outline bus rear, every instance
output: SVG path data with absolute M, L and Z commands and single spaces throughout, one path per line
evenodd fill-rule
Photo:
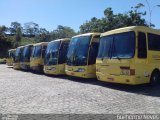
M 56 75 L 64 75 L 65 73 L 65 72 L 66 56 L 68 48 L 68 47 L 70 40 L 69 38 L 64 38 L 66 39 L 61 39 L 52 41 L 48 43 L 45 55 L 44 68 L 44 72 L 45 74 Z
M 89 33 L 87 34 L 83 34 L 76 36 L 72 37 L 72 38 L 69 45 L 67 56 L 65 71 L 67 75 L 79 77 L 86 78 L 95 78 L 96 76 L 96 65 L 95 67 L 96 58 L 98 50 L 99 43 L 100 33 Z
M 30 59 L 30 67 L 33 71 L 42 72 L 43 72 L 44 62 L 45 51 L 48 43 L 47 42 L 44 42 L 40 43 L 34 44 Z
M 158 34 L 159 33 L 155 30 L 146 27 L 136 26 L 132 26 L 134 27 L 130 27 L 122 28 L 110 31 L 102 34 L 101 36 L 99 50 L 96 62 L 96 73 L 98 80 L 109 82 L 127 84 L 135 85 L 138 84 L 150 83 L 152 78 L 152 75 L 154 70 L 158 70 L 159 71 L 160 65 L 160 52 L 156 51 L 152 52 L 149 49 L 149 41 L 150 40 L 146 38 L 149 38 L 148 34 L 150 33 L 154 33 Z M 155 38 L 151 38 L 153 39 L 151 44 L 155 43 L 156 42 Z M 157 58 L 156 62 L 152 57 L 154 56 L 158 57 Z M 157 76 L 158 76 L 160 80 L 160 72 L 158 72 Z

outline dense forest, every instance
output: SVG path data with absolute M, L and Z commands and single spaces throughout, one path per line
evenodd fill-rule
M 144 5 L 140 3 L 133 7 L 132 7 L 130 11 L 123 13 L 114 14 L 114 11 L 110 8 L 106 8 L 104 11 L 104 15 L 105 16 L 100 19 L 94 17 L 84 23 L 78 27 L 81 29 L 77 32 L 75 32 L 71 27 L 59 25 L 58 24 L 57 28 L 52 31 L 49 31 L 44 28 L 41 28 L 37 23 L 33 22 L 29 22 L 25 23 L 22 27 L 21 23 L 20 23 L 16 21 L 11 23 L 9 27 L 4 26 L 6 25 L 0 26 L 0 58 L 7 57 L 7 53 L 8 49 L 15 48 L 22 45 L 30 44 L 40 42 L 46 42 L 57 39 L 62 38 L 68 37 L 70 38 L 75 35 L 78 34 L 92 32 L 105 32 L 114 29 L 122 27 L 131 26 L 139 26 L 137 25 L 154 27 L 154 25 L 148 22 L 143 18 L 146 14 L 146 12 L 144 11 L 140 11 L 140 8 L 145 6 Z

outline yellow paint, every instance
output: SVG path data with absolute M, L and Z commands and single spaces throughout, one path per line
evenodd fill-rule
M 41 56 L 39 57 L 32 57 L 31 55 L 30 60 L 30 67 L 32 70 L 39 71 L 43 71 L 44 63 L 44 58 L 42 56 L 42 49 L 41 50 Z M 47 46 L 48 42 L 42 42 L 40 43 L 34 44 L 34 46 L 42 46 L 43 49 L 44 46 Z
M 84 78 L 95 78 L 96 76 L 96 68 L 95 64 L 93 65 L 79 66 L 72 66 L 66 65 L 65 70 L 66 74 L 70 76 L 72 76 Z M 84 69 L 84 71 L 82 72 L 78 72 L 79 69 Z
M 13 66 L 13 58 L 7 58 L 6 60 L 6 64 L 9 66 Z
M 13 63 L 13 68 L 18 70 L 21 69 L 19 61 L 18 63 Z
M 21 69 L 20 65 L 20 61 L 13 61 L 13 68 L 16 69 Z M 21 52 L 22 52 L 22 51 L 24 47 L 25 46 L 21 46 L 16 49 L 17 50 L 19 48 Z M 15 50 L 15 52 L 16 52 L 16 51 Z M 20 56 L 19 55 L 19 57 L 20 57 Z
M 12 56 L 8 56 L 8 58 L 6 60 L 6 64 L 9 66 L 13 66 L 13 57 Z M 10 49 L 8 52 L 8 54 L 13 53 L 14 54 L 15 53 L 15 49 Z
M 61 64 L 58 64 L 58 60 L 56 65 L 44 65 L 44 69 L 43 70 L 45 74 L 54 75 L 65 75 L 65 63 Z M 49 43 L 48 42 L 48 46 L 51 42 L 58 41 L 60 41 L 61 42 L 59 46 L 58 56 L 57 56 L 59 59 L 59 51 L 62 49 L 60 48 L 62 43 L 64 42 L 68 42 L 71 40 L 68 38 L 63 38 L 65 39 L 60 39 L 52 41 Z
M 40 67 L 44 65 L 44 58 L 39 57 L 41 58 L 32 58 L 31 56 L 30 61 L 30 67 L 33 71 L 34 70 L 38 71 L 42 68 Z
M 89 57 L 87 59 L 87 65 L 83 66 L 77 66 L 73 65 L 75 66 L 66 65 L 65 67 L 65 71 L 67 75 L 72 76 L 84 78 L 96 78 L 96 66 L 95 64 L 89 65 L 88 64 Z M 94 36 L 100 35 L 100 33 L 85 33 L 87 34 L 83 34 L 75 36 L 72 38 L 83 36 L 91 36 L 91 39 L 90 43 L 91 45 Z M 88 51 L 88 56 L 89 56 L 89 52 L 90 48 Z M 81 69 L 84 71 L 79 71 L 79 69 Z
M 136 27 L 132 26 L 134 27 L 128 27 L 114 30 L 101 34 L 101 37 L 110 35 L 118 33 L 128 32 L 129 31 L 134 31 L 136 34 L 136 45 L 135 54 L 133 58 L 129 59 L 119 59 L 121 60 L 115 59 L 98 59 L 97 57 L 96 64 L 96 71 L 97 79 L 101 81 L 111 82 L 116 83 L 129 84 L 134 85 L 148 83 L 150 82 L 150 78 L 152 73 L 154 69 L 160 69 L 160 60 L 156 60 L 155 58 L 156 58 L 160 59 L 160 51 L 153 51 L 147 50 L 147 58 L 145 59 L 141 59 L 136 56 L 138 56 L 138 52 L 137 48 L 138 44 L 138 32 L 145 32 L 147 37 L 147 33 L 152 33 L 160 35 L 160 31 L 152 29 L 145 27 L 138 26 Z M 131 75 L 130 76 L 129 71 L 121 69 L 121 67 L 127 67 L 130 69 L 135 70 L 135 75 Z M 147 42 L 148 43 L 148 40 L 146 40 Z M 148 49 L 148 44 L 147 46 Z
M 20 65 L 21 69 L 26 70 L 30 70 L 30 58 L 28 61 L 28 59 L 22 62 L 21 60 Z M 24 46 L 24 50 L 25 50 L 26 47 L 29 47 L 28 51 L 29 50 L 28 52 L 31 53 L 32 52 L 33 44 L 29 44 Z M 23 52 L 24 55 L 24 51 Z M 30 55 L 30 57 L 31 57 L 31 56 Z
M 64 75 L 65 73 L 65 64 L 59 64 L 57 65 L 47 65 L 49 66 L 45 65 L 44 68 L 44 72 L 45 74 L 54 75 Z

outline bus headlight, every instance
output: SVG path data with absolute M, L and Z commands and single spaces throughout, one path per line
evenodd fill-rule
M 83 68 L 78 68 L 77 72 L 84 72 L 86 70 Z

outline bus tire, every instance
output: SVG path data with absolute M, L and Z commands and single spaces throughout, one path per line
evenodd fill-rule
M 158 85 L 156 84 L 160 83 L 160 74 L 159 69 L 158 71 L 157 69 L 153 71 L 151 75 L 150 82 L 151 85 Z

